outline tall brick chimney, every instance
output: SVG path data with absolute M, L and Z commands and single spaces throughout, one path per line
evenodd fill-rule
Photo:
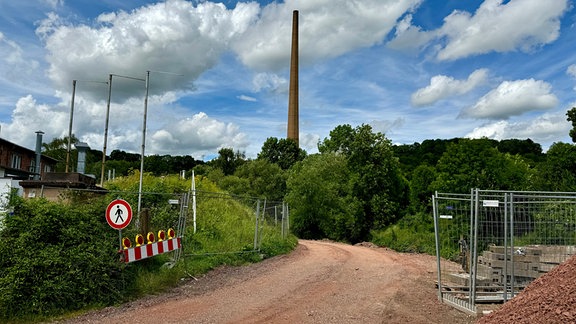
M 299 115 L 298 74 L 298 57 L 299 53 L 298 44 L 298 10 L 293 10 L 292 37 L 291 53 L 290 76 L 289 94 L 288 111 L 287 138 L 293 140 L 299 145 Z

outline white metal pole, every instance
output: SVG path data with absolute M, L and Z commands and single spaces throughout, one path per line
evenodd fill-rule
M 196 211 L 197 213 L 196 204 L 196 193 L 195 174 L 193 169 L 192 171 L 192 194 L 193 202 L 192 206 L 193 210 L 193 226 L 194 232 L 195 234 L 197 229 L 196 220 Z

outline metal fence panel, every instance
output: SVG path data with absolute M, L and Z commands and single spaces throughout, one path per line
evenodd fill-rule
M 472 303 L 461 297 L 457 303 L 452 294 L 458 294 L 462 297 L 465 297 L 460 293 L 469 291 L 472 287 L 470 277 L 467 272 L 470 267 L 470 250 L 472 242 L 471 237 L 473 209 L 473 195 L 437 193 L 433 196 L 433 204 L 437 255 L 438 283 L 438 296 L 441 301 L 453 304 L 460 309 L 472 308 Z
M 455 306 L 472 310 L 479 303 L 501 302 L 512 298 L 535 279 L 576 254 L 576 193 L 531 192 L 496 191 L 474 189 L 468 200 L 471 206 L 467 211 L 463 202 L 465 197 L 461 195 L 435 193 L 433 197 L 436 228 L 439 288 L 439 299 L 453 304 L 454 297 L 459 299 Z M 468 265 L 464 264 L 460 255 L 456 256 L 457 252 L 465 254 L 462 244 L 467 244 L 469 256 L 464 257 Z M 459 262 L 463 267 L 446 266 L 446 259 Z M 469 231 L 465 227 L 464 214 L 469 211 Z M 454 242 L 459 235 L 462 243 L 456 246 Z M 469 240 L 464 237 L 465 233 L 469 233 Z M 452 298 L 443 298 L 449 294 Z M 462 201 L 455 198 L 462 197 Z

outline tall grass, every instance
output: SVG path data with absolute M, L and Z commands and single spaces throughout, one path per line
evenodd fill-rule
M 206 178 L 197 177 L 196 186 L 197 190 L 197 203 L 196 234 L 192 222 L 191 207 L 188 212 L 186 232 L 182 234 L 183 253 L 178 263 L 172 264 L 170 254 L 155 257 L 151 260 L 145 260 L 131 264 L 132 267 L 139 267 L 133 293 L 135 297 L 163 291 L 176 285 L 184 279 L 194 277 L 221 266 L 236 266 L 259 261 L 263 258 L 290 252 L 297 244 L 297 238 L 291 234 L 283 238 L 279 227 L 264 222 L 259 224 L 258 246 L 254 246 L 256 219 L 256 200 L 228 195 L 217 188 L 215 184 Z M 162 187 L 152 181 L 160 181 L 164 184 L 171 184 L 167 190 L 173 189 L 177 191 L 189 185 L 189 180 L 178 180 L 171 177 L 165 177 L 161 179 L 148 178 L 148 186 L 157 189 Z M 133 186 L 129 180 L 122 178 L 122 182 L 128 187 Z M 174 267 L 165 267 L 166 263 Z

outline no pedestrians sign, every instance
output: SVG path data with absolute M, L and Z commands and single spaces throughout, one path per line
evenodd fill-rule
M 115 229 L 120 230 L 124 228 L 131 222 L 132 216 L 132 211 L 131 207 L 128 202 L 122 199 L 116 199 L 109 204 L 106 211 L 106 219 L 108 223 L 111 227 Z

